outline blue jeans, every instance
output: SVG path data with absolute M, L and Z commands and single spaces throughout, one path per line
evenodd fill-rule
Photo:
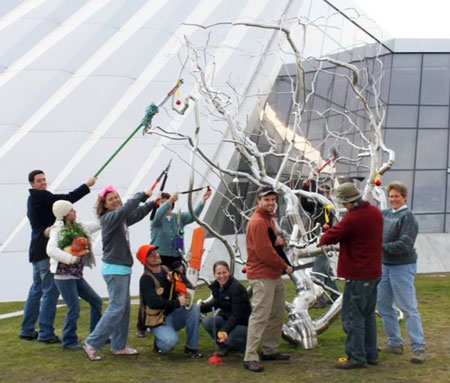
M 394 265 L 382 265 L 382 277 L 378 289 L 378 301 L 377 299 L 378 310 L 382 318 L 384 331 L 388 338 L 388 344 L 395 347 L 403 344 L 397 313 L 394 307 L 394 302 L 405 315 L 405 327 L 410 339 L 413 350 L 425 350 L 424 336 L 416 298 L 414 282 L 416 274 L 417 266 L 415 262 L 414 264 Z
M 195 304 L 188 310 L 183 307 L 177 308 L 166 317 L 164 325 L 151 328 L 151 331 L 155 337 L 156 346 L 160 349 L 162 353 L 167 353 L 178 344 L 178 338 L 177 331 L 186 326 L 187 340 L 186 345 L 189 349 L 196 350 L 198 349 L 198 330 L 200 315 L 200 310 L 198 305 Z
M 67 309 L 62 337 L 62 345 L 65 347 L 71 347 L 79 344 L 76 332 L 77 328 L 77 323 L 80 313 L 79 297 L 81 298 L 90 304 L 90 333 L 94 330 L 101 317 L 102 311 L 102 301 L 100 297 L 83 278 L 81 279 L 55 280 L 56 285 L 62 297 L 67 305 Z
M 220 347 L 224 347 L 232 349 L 242 353 L 245 352 L 247 335 L 247 326 L 241 325 L 237 325 L 228 335 L 226 341 L 222 343 L 218 343 Z M 206 317 L 202 319 L 202 324 L 205 329 L 211 336 L 215 341 L 217 338 L 217 333 L 222 327 L 226 322 L 221 316 L 215 316 L 215 324 L 216 334 L 213 334 L 213 317 Z
M 45 340 L 55 337 L 53 326 L 56 312 L 56 307 L 59 293 L 54 282 L 53 276 L 50 272 L 50 262 L 48 257 L 46 259 L 32 263 L 33 267 L 33 282 L 30 288 L 26 303 L 24 309 L 24 316 L 19 335 L 24 336 L 30 336 L 34 333 L 36 323 L 39 317 L 39 327 L 38 340 Z
M 343 329 L 347 335 L 345 347 L 345 351 L 350 360 L 359 365 L 365 366 L 368 360 L 374 362 L 378 360 L 377 343 L 377 328 L 375 314 L 375 310 L 377 298 L 377 286 L 380 278 L 366 281 L 356 281 L 354 280 L 346 281 L 343 295 L 342 314 Z
M 101 349 L 107 340 L 111 337 L 111 350 L 118 351 L 123 349 L 127 346 L 128 331 L 130 316 L 130 281 L 131 275 L 104 275 L 103 277 L 107 285 L 109 299 L 109 303 L 107 309 L 94 329 L 86 339 L 86 343 L 96 349 Z

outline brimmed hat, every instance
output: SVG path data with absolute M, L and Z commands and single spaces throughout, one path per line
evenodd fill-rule
M 68 215 L 73 208 L 73 206 L 71 202 L 64 200 L 60 200 L 53 203 L 52 209 L 53 213 L 57 220 L 61 220 L 67 215 Z
M 257 194 L 257 198 L 265 196 L 269 194 L 273 194 L 277 195 L 278 193 L 274 190 L 272 186 L 263 186 L 259 188 L 258 187 Z
M 142 245 L 138 250 L 136 254 L 137 259 L 145 266 L 146 264 L 146 260 L 149 253 L 154 250 L 157 250 L 159 247 L 154 246 L 150 244 L 151 245 Z
M 354 184 L 350 182 L 346 182 L 341 185 L 336 189 L 336 193 L 335 198 L 338 203 L 350 203 L 355 201 L 361 198 L 362 197 L 362 193 Z

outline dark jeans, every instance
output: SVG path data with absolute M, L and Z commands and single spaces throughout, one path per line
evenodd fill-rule
M 223 343 L 218 343 L 220 346 L 229 348 L 243 353 L 245 352 L 247 335 L 247 326 L 241 325 L 237 325 L 228 335 L 227 340 Z M 220 316 L 215 316 L 215 322 L 216 333 L 214 338 L 213 333 L 213 321 L 212 317 L 206 317 L 202 319 L 202 324 L 205 330 L 210 334 L 213 339 L 217 339 L 217 333 L 225 323 L 225 320 Z
M 47 340 L 54 337 L 54 322 L 56 311 L 56 307 L 59 294 L 58 290 L 54 282 L 53 274 L 50 273 L 50 262 L 48 257 L 43 260 L 37 262 L 33 262 L 33 283 L 30 288 L 27 300 L 24 309 L 24 316 L 19 335 L 26 336 L 31 336 L 34 332 L 36 323 L 39 317 L 39 331 L 38 340 Z
M 375 310 L 377 298 L 377 288 L 380 278 L 366 281 L 358 281 L 350 280 L 346 281 L 343 295 L 342 314 L 343 329 L 347 335 L 345 351 L 350 360 L 360 365 L 366 365 L 368 361 L 375 361 L 378 359 L 377 344 L 377 330 L 375 314 Z

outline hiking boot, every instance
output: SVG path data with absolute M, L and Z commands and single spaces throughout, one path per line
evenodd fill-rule
M 259 361 L 244 361 L 244 368 L 250 371 L 255 372 L 260 372 L 264 371 L 264 369 L 259 363 Z
M 185 347 L 184 352 L 185 355 L 190 357 L 194 359 L 202 358 L 204 356 L 199 351 L 195 349 L 191 349 L 187 347 Z
M 403 345 L 397 346 L 393 346 L 387 345 L 387 346 L 380 349 L 381 353 L 382 352 L 397 354 L 403 354 Z
M 273 354 L 261 354 L 261 360 L 266 361 L 286 361 L 290 360 L 291 356 L 290 354 L 282 353 L 275 353 Z
M 420 364 L 426 361 L 426 355 L 425 350 L 414 350 L 413 353 L 413 355 L 411 359 L 411 362 L 416 364 Z

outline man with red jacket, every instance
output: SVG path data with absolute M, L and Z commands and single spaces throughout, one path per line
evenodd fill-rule
M 347 336 L 345 350 L 348 357 L 337 364 L 335 368 L 344 369 L 363 368 L 369 364 L 374 365 L 378 363 L 377 340 L 377 331 L 375 315 L 375 309 L 377 297 L 377 286 L 381 276 L 382 238 L 383 218 L 377 207 L 362 199 L 362 192 L 352 183 L 348 182 L 339 186 L 336 191 L 336 201 L 342 204 L 348 212 L 341 221 L 327 231 L 320 239 L 319 246 L 340 243 L 340 251 L 337 272 L 338 276 L 346 279 L 343 296 L 342 313 L 343 328 Z
M 275 216 L 274 214 L 277 194 L 271 186 L 262 186 L 257 193 L 257 207 L 248 224 L 246 234 L 247 258 L 247 275 L 252 291 L 251 301 L 253 310 L 249 320 L 246 350 L 244 360 L 244 367 L 253 372 L 260 372 L 264 369 L 259 363 L 259 356 L 256 349 L 262 341 L 262 352 L 261 359 L 268 361 L 290 359 L 290 355 L 278 353 L 277 349 L 280 341 L 284 315 L 284 286 L 281 276 L 283 271 L 290 275 L 293 270 L 277 253 L 274 246 L 284 246 L 284 239 L 279 235 L 274 222 Z M 274 245 L 269 236 L 269 229 L 273 230 L 276 236 Z

